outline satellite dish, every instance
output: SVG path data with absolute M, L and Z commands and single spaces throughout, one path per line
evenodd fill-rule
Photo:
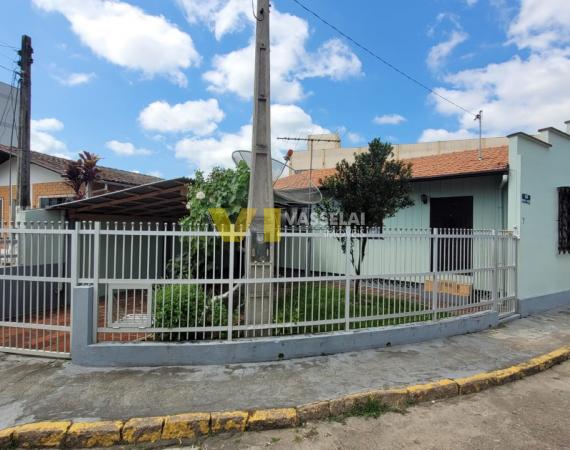
M 298 171 L 293 169 L 282 162 L 273 158 L 271 159 L 272 171 L 272 177 L 275 200 L 280 203 L 303 205 L 310 205 L 319 203 L 322 199 L 322 195 L 319 189 L 314 183 L 309 171 Z M 233 152 L 232 157 L 233 161 L 237 164 L 243 160 L 251 170 L 252 152 L 245 150 L 238 150 Z M 287 179 L 291 182 L 285 183 L 283 179 Z M 284 172 L 286 168 L 289 172 Z

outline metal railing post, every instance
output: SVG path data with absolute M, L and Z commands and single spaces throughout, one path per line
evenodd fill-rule
M 70 257 L 71 258 L 70 265 L 70 278 L 71 282 L 70 305 L 70 314 L 71 320 L 73 320 L 74 314 L 75 293 L 75 289 L 78 285 L 78 258 L 79 248 L 78 244 L 79 238 L 79 232 L 80 222 L 76 222 L 73 230 L 71 234 Z M 73 323 L 71 323 L 70 340 L 70 346 L 73 346 Z
M 93 315 L 94 319 L 93 324 L 94 324 L 92 332 L 93 334 L 93 342 L 97 342 L 98 311 L 99 297 L 98 291 L 99 287 L 99 278 L 100 242 L 101 223 L 97 220 L 94 224 L 93 255 L 93 303 Z
M 234 264 L 235 242 L 234 242 L 236 238 L 235 233 L 235 224 L 230 224 L 230 244 L 229 267 L 229 280 L 228 287 L 229 291 L 228 300 L 228 326 L 228 335 L 227 337 L 228 341 L 232 341 L 233 329 L 233 301 L 234 279 Z
M 439 231 L 437 227 L 433 229 L 432 243 L 433 247 L 432 254 L 432 275 L 433 279 L 432 284 L 432 300 L 433 320 L 437 320 L 438 300 L 438 285 L 439 251 Z
M 498 250 L 497 239 L 498 241 L 497 231 L 494 229 L 491 234 L 492 244 L 491 250 L 492 264 L 492 285 L 491 290 L 492 302 L 494 311 L 499 312 L 498 293 Z
M 518 253 L 518 249 L 520 240 L 519 236 L 515 235 L 511 238 L 513 239 L 514 247 L 513 263 L 514 265 L 514 299 L 515 303 L 514 312 L 519 313 L 520 312 L 519 303 L 519 288 Z
M 71 280 L 72 288 L 78 285 L 79 272 L 78 274 L 79 266 L 79 232 L 80 222 L 76 222 L 72 231 L 71 236 L 71 245 L 70 254 L 71 258 L 70 271 L 70 276 Z
M 349 225 L 345 229 L 345 237 L 346 241 L 345 250 L 345 330 L 348 331 L 350 330 L 350 287 L 351 283 L 350 276 L 350 256 L 349 258 L 350 247 L 351 231 Z

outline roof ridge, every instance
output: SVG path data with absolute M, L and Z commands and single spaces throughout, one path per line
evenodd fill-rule
M 32 158 L 32 163 L 62 175 L 65 167 L 54 167 L 54 165 L 64 166 L 63 165 L 74 161 L 74 160 L 39 152 L 35 150 L 31 150 Z M 140 183 L 132 180 L 128 181 L 124 180 L 120 181 L 130 185 L 144 184 L 153 180 L 158 181 L 162 180 L 162 178 L 138 172 L 131 171 L 105 166 L 98 165 L 97 167 L 111 173 L 123 174 L 137 177 L 141 177 Z M 12 155 L 17 155 L 17 147 L 0 144 L 0 151 Z M 111 180 L 102 180 L 106 182 Z

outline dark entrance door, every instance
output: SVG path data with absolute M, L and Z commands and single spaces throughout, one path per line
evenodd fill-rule
M 438 271 L 461 270 L 468 270 L 472 268 L 472 241 L 470 237 L 473 227 L 473 196 L 466 196 L 464 197 L 454 197 L 430 198 L 430 227 L 439 229 L 440 234 L 445 234 L 448 229 L 463 229 L 461 233 L 465 234 L 466 238 L 440 238 L 438 248 Z M 432 267 L 433 265 L 433 246 L 432 248 Z

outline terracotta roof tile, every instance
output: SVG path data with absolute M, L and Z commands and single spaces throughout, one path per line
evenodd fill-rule
M 160 181 L 162 179 L 156 177 L 97 165 L 99 166 L 101 178 L 101 181 L 134 186 Z M 70 160 L 63 158 L 32 151 L 31 154 L 31 162 L 38 165 L 63 175 Z M 0 145 L 0 152 L 16 155 L 17 153 L 16 149 Z
M 412 164 L 412 175 L 414 180 L 418 180 L 437 178 L 505 172 L 508 168 L 508 145 L 499 147 L 487 148 L 483 150 L 483 159 L 480 161 L 478 150 L 472 150 L 404 159 Z M 304 171 L 279 179 L 275 184 L 275 189 L 300 189 L 308 187 L 309 177 L 309 171 Z M 334 174 L 337 169 L 331 168 L 314 170 L 311 175 L 312 184 L 320 187 L 323 179 Z

